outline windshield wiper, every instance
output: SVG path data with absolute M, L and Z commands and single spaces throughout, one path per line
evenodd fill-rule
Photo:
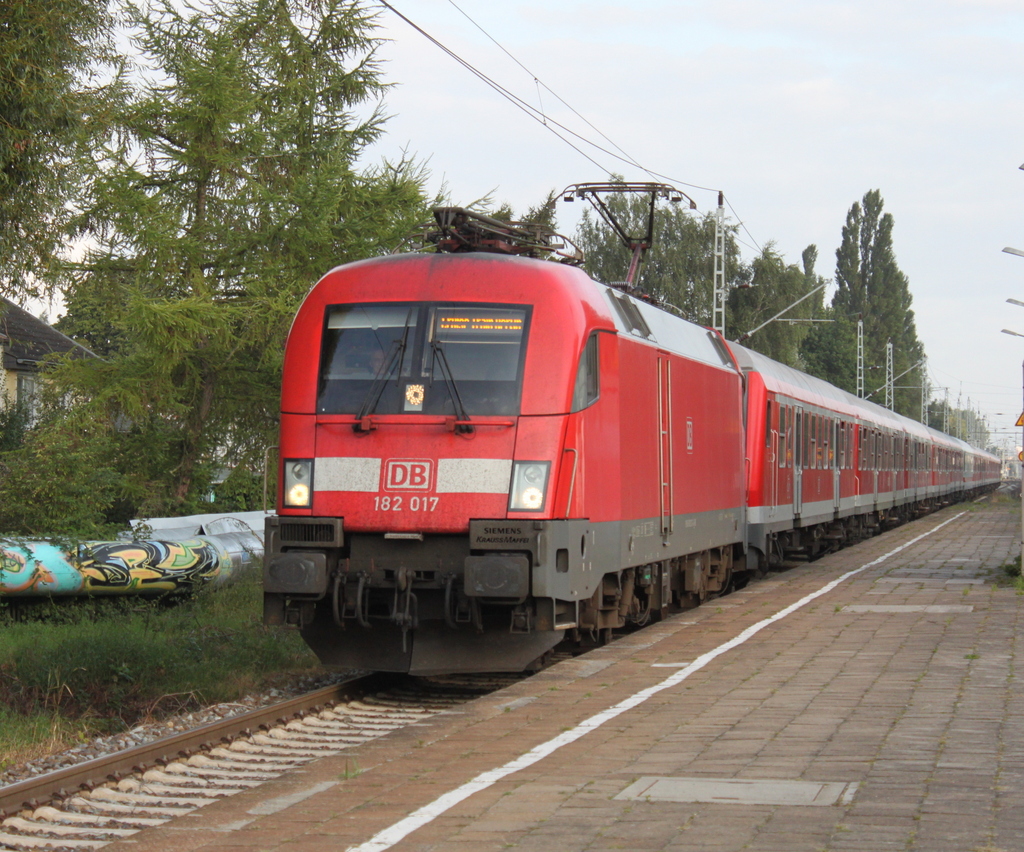
M 407 344 L 410 327 L 407 321 L 401 338 L 395 340 L 392 344 L 387 357 L 379 369 L 356 416 L 355 431 L 368 431 L 374 427 L 365 421 L 376 409 L 388 381 L 397 367 L 401 364 Z
M 468 423 L 470 418 L 466 411 L 444 351 L 440 343 L 433 339 L 431 343 L 434 362 L 440 365 L 442 375 L 454 405 L 457 419 L 461 422 L 456 427 L 456 431 L 464 433 L 474 432 L 474 427 Z M 433 378 L 433 366 L 430 373 Z

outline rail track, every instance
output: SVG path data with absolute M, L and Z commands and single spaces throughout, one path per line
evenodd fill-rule
M 409 725 L 415 724 L 510 683 L 515 677 L 428 679 L 379 674 L 355 678 L 308 694 L 35 778 L 0 788 L 0 852 L 35 850 L 90 850 L 170 820 L 213 801 L 256 786 L 311 761 L 340 752 Z

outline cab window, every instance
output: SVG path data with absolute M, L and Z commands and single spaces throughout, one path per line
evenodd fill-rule
M 589 338 L 580 357 L 574 388 L 571 411 L 577 412 L 593 404 L 599 398 L 599 351 L 598 336 L 595 332 Z

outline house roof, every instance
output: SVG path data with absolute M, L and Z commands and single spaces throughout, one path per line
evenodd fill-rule
M 97 357 L 89 350 L 6 298 L 0 298 L 0 346 L 3 352 L 3 367 L 8 370 L 16 369 L 33 370 L 47 355 L 73 353 L 81 357 Z

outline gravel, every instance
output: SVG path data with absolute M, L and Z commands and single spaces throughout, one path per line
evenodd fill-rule
M 150 723 L 139 725 L 127 731 L 95 738 L 65 751 L 45 756 L 29 762 L 12 766 L 0 773 L 0 787 L 5 786 L 151 742 L 233 716 L 271 705 L 280 701 L 332 685 L 352 676 L 353 671 L 301 676 L 285 686 L 246 696 L 238 701 L 213 705 Z

